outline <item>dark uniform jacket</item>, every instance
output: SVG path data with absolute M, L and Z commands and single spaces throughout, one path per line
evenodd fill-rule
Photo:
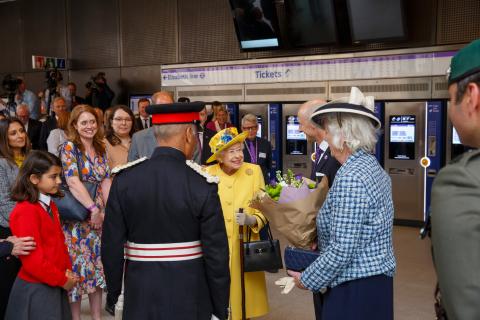
M 157 147 L 149 160 L 121 172 L 114 178 L 107 205 L 102 237 L 102 260 L 109 293 L 118 296 L 121 290 L 124 255 L 124 245 L 126 241 L 142 244 L 161 244 L 185 242 L 200 240 L 202 244 L 203 257 L 184 261 L 155 262 L 126 261 L 124 303 L 124 319 L 161 320 L 210 320 L 212 314 L 221 319 L 226 319 L 229 300 L 229 292 L 230 282 L 228 241 L 216 183 L 208 183 L 204 177 L 185 164 L 184 154 L 174 148 L 164 147 Z
M 333 185 L 334 179 L 337 172 L 341 165 L 330 153 L 330 148 L 327 148 L 320 160 L 312 163 L 312 168 L 311 179 L 318 182 L 325 176 L 328 178 L 329 189 Z
M 256 137 L 253 142 L 256 149 L 256 154 L 257 160 L 256 164 L 260 166 L 263 174 L 265 183 L 269 183 L 269 179 L 268 174 L 272 166 L 272 150 L 270 142 L 267 140 L 262 138 Z M 247 162 L 252 163 L 251 156 L 249 150 L 249 144 L 247 138 L 244 143 L 244 147 L 243 151 L 244 157 L 244 161 Z
M 480 297 L 480 192 L 480 150 L 463 153 L 440 171 L 433 183 L 430 212 L 431 216 L 431 226 L 434 263 L 436 270 L 440 290 L 442 297 L 442 304 L 446 311 L 448 319 L 480 319 L 480 309 L 479 305 Z

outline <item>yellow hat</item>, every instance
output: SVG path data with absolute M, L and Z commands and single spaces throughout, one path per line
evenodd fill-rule
M 240 135 L 235 127 L 230 127 L 220 131 L 213 136 L 210 141 L 209 145 L 213 154 L 206 162 L 209 163 L 217 159 L 217 157 L 222 150 L 224 150 L 237 143 L 241 143 L 248 137 L 248 132 L 242 132 Z

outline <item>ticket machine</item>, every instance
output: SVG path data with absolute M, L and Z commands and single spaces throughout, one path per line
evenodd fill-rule
M 297 114 L 299 108 L 299 104 L 283 104 L 283 111 L 282 125 L 283 133 L 283 171 L 286 172 L 289 168 L 296 174 L 301 174 L 302 176 L 309 177 L 311 172 L 311 164 L 312 166 L 311 155 L 313 152 L 313 142 L 308 142 L 305 134 L 299 130 L 299 124 Z

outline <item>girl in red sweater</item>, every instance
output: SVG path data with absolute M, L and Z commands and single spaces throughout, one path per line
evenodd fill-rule
M 60 223 L 57 207 L 51 199 L 51 196 L 62 196 L 59 190 L 61 170 L 61 162 L 56 156 L 44 151 L 31 151 L 25 160 L 12 190 L 12 197 L 17 203 L 10 216 L 10 227 L 14 235 L 18 237 L 32 236 L 36 243 L 36 247 L 30 255 L 20 256 L 22 266 L 13 286 L 8 303 L 5 319 L 25 320 L 30 319 L 71 319 L 71 313 L 66 290 L 71 289 L 79 279 L 71 271 L 71 264 Z

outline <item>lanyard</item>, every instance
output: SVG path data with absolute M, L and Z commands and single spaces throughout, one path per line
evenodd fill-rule
M 253 155 L 250 149 L 250 143 L 247 144 L 247 141 L 245 141 L 246 147 L 247 145 L 247 150 L 249 154 L 251 159 L 251 163 L 257 164 L 257 157 L 258 145 L 258 141 L 259 140 L 255 139 L 255 147 L 253 151 Z M 253 144 L 252 145 L 253 147 Z

